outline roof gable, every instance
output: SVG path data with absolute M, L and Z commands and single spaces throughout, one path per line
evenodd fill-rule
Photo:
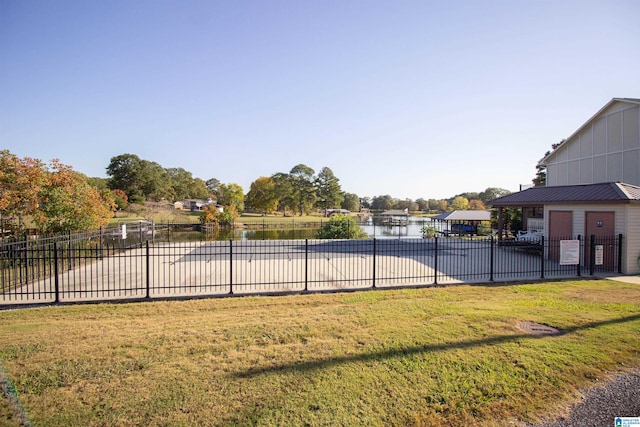
M 583 130 L 605 113 L 615 104 L 620 103 L 624 103 L 634 105 L 640 105 L 640 99 L 632 98 L 613 98 L 599 110 L 581 126 L 574 132 L 570 136 L 565 139 L 554 149 L 547 155 L 539 161 L 539 165 L 545 165 L 561 151 L 565 149 L 568 145 L 574 141 L 576 136 L 580 134 Z

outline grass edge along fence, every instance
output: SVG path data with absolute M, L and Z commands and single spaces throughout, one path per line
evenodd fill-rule
M 560 263 L 561 239 L 543 239 L 538 243 L 501 242 L 491 238 L 461 238 L 441 237 L 418 239 L 309 240 L 154 242 L 150 239 L 128 247 L 121 241 L 105 241 L 103 233 L 101 239 L 28 241 L 3 245 L 0 260 L 0 306 L 101 301 L 183 298 L 302 292 L 320 292 L 429 285 L 580 277 L 602 272 L 621 273 L 621 235 L 608 238 L 573 239 L 577 244 L 577 264 Z

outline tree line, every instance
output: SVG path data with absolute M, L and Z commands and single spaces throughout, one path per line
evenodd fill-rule
M 302 215 L 326 209 L 343 209 L 356 212 L 363 208 L 381 211 L 394 209 L 435 213 L 463 209 L 484 209 L 487 201 L 510 192 L 504 189 L 490 188 L 478 193 L 470 192 L 457 195 L 448 199 L 398 199 L 388 195 L 369 197 L 343 191 L 339 179 L 329 167 L 322 167 L 319 172 L 304 164 L 295 165 L 289 172 L 280 172 L 258 178 L 252 182 L 247 194 L 238 183 L 224 183 L 216 178 L 202 179 L 182 168 L 165 168 L 159 164 L 128 153 L 112 157 L 106 169 L 108 178 L 90 178 L 55 160 L 48 164 L 30 157 L 20 158 L 5 150 L 0 152 L 0 220 L 19 221 L 27 219 L 40 231 L 53 232 L 94 229 L 106 224 L 117 209 L 125 209 L 129 203 L 140 203 L 150 200 L 176 201 L 190 199 L 209 199 L 236 212 L 250 211 L 268 214 L 279 212 L 286 215 Z
M 302 215 L 321 209 L 344 209 L 350 211 L 358 211 L 363 208 L 381 211 L 395 209 L 402 210 L 432 212 L 445 212 L 451 210 L 483 210 L 488 201 L 510 193 L 507 189 L 489 188 L 482 192 L 466 192 L 447 199 L 397 199 L 390 195 L 368 196 L 361 197 L 356 194 L 343 191 L 339 179 L 329 167 L 324 167 L 316 174 L 314 169 L 304 164 L 298 164 L 288 172 L 278 172 L 268 176 L 262 176 L 253 181 L 246 196 L 241 186 L 235 183 L 224 184 L 216 178 L 211 178 L 206 181 L 192 177 L 191 173 L 180 168 L 165 169 L 156 163 L 143 160 L 132 154 L 125 154 L 112 158 L 107 170 L 109 189 L 123 191 L 131 201 L 156 200 L 179 200 L 193 198 L 213 198 L 222 206 L 233 206 L 239 211 L 247 210 L 271 214 L 277 212 Z

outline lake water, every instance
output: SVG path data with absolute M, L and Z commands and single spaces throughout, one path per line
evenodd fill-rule
M 315 239 L 320 226 L 316 227 L 271 229 L 223 229 L 209 234 L 205 234 L 198 231 L 176 232 L 171 232 L 169 239 L 173 241 L 214 240 L 282 240 Z M 428 218 L 409 217 L 407 225 L 399 226 L 390 226 L 383 223 L 383 219 L 376 217 L 363 222 L 359 226 L 369 237 L 378 239 L 383 238 L 395 239 L 402 238 L 422 238 L 421 227 L 434 227 L 439 231 L 445 231 L 446 224 L 439 222 L 433 222 Z M 157 237 L 162 240 L 167 240 L 166 233 L 158 233 Z
M 434 227 L 439 231 L 443 231 L 447 228 L 445 223 L 432 221 L 428 218 L 410 217 L 408 219 L 408 224 L 405 226 L 391 226 L 384 224 L 382 218 L 375 217 L 377 218 L 370 218 L 369 221 L 361 223 L 361 227 L 370 237 L 379 238 L 421 238 L 422 236 L 421 227 Z

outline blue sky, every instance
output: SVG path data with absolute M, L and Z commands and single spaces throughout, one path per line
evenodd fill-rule
M 167 167 L 182 167 L 197 177 L 242 185 L 246 192 L 254 179 L 289 170 L 301 162 L 317 170 L 330 166 L 345 190 L 362 196 L 389 195 L 399 198 L 446 198 L 460 193 L 498 187 L 515 191 L 535 175 L 535 164 L 551 146 L 572 133 L 613 97 L 640 97 L 640 1 L 348 1 L 248 1 L 0 0 L 0 149 L 47 161 L 55 158 L 90 176 L 105 177 L 110 158 L 128 152 Z

